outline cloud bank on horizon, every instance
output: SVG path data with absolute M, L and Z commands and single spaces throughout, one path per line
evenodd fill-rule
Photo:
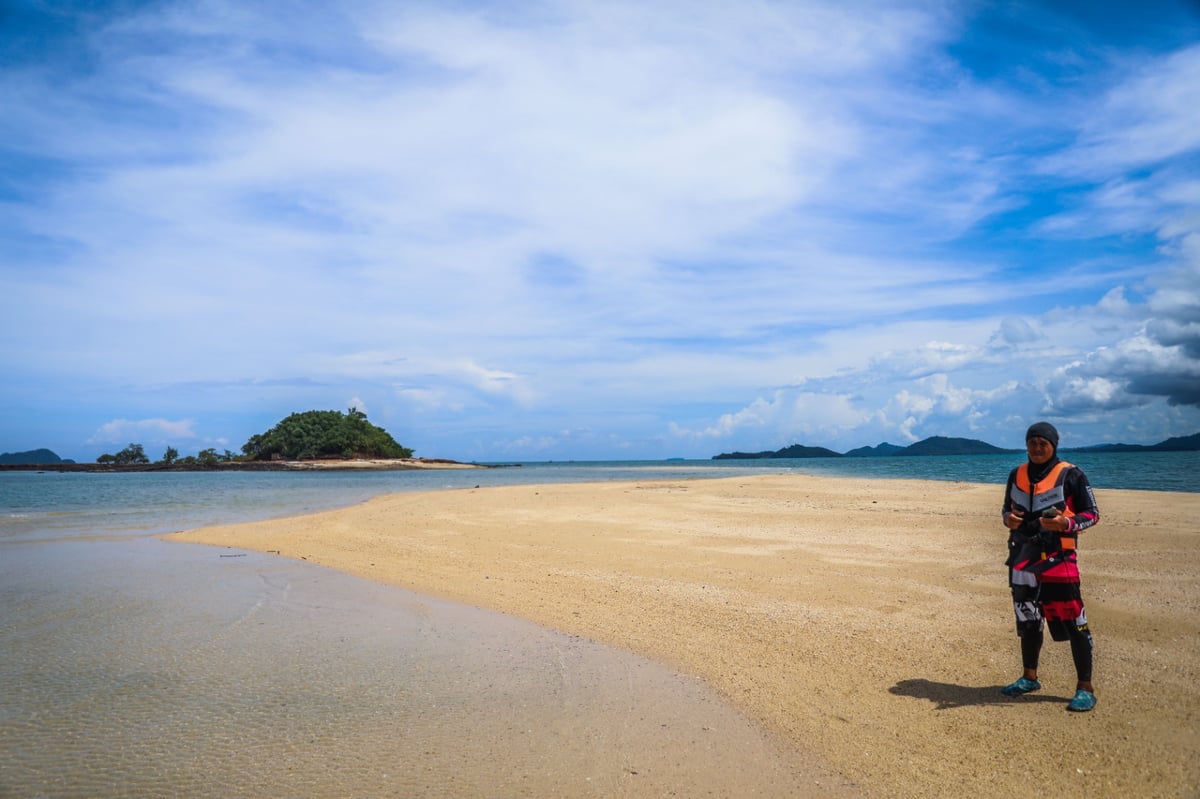
M 1200 16 L 1187 0 L 1113 3 L 744 2 L 320 3 L 304 0 L 64 3 L 29 1 L 0 9 L 0 335 L 0 450 L 48 448 L 83 461 L 125 446 L 234 449 L 294 410 L 359 408 L 419 455 L 475 460 L 701 457 L 804 443 L 838 450 L 947 434 L 1019 447 L 1025 426 L 1042 417 L 1060 425 L 1065 446 L 1114 441 L 1149 443 L 1200 430 Z

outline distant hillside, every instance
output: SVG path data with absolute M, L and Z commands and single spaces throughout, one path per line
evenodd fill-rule
M 840 453 L 821 447 L 810 447 L 798 445 L 793 445 L 780 450 L 751 453 L 736 452 L 717 455 L 712 459 L 759 459 L 782 458 L 808 458 L 841 457 Z
M 842 455 L 826 448 L 792 445 L 781 450 L 752 453 L 733 452 L 716 455 L 712 459 L 749 459 L 839 457 L 880 457 L 972 455 L 1022 453 L 1024 449 L 1003 449 L 980 440 L 961 438 L 934 436 L 905 447 L 884 442 L 874 447 L 862 447 L 851 450 Z M 1175 437 L 1153 445 L 1103 444 L 1089 447 L 1075 448 L 1062 448 L 1062 452 L 1143 452 L 1200 451 L 1200 433 L 1184 437 Z
M 33 465 L 67 463 L 73 463 L 74 461 L 62 459 L 51 450 L 42 448 L 30 451 L 0 454 L 0 465 Z
M 1079 448 L 1064 448 L 1063 451 L 1084 452 L 1163 452 L 1186 451 L 1200 451 L 1200 433 L 1188 436 L 1171 438 L 1153 445 L 1135 445 L 1119 443 L 1111 443 Z
M 922 440 L 893 454 L 900 456 L 961 455 L 990 454 L 1003 454 L 1013 450 L 1005 450 L 979 440 L 937 436 Z
M 875 447 L 865 447 L 850 451 L 844 456 L 855 457 L 929 456 L 937 455 L 1002 454 L 1013 450 L 1003 450 L 985 442 L 970 439 L 935 436 L 906 447 L 901 447 L 885 442 Z M 823 447 L 812 447 L 796 444 L 779 450 L 754 453 L 725 453 L 718 455 L 712 459 L 778 459 L 844 457 L 843 455 Z
M 860 447 L 849 451 L 845 453 L 845 457 L 883 457 L 895 455 L 905 448 L 885 442 L 873 447 Z

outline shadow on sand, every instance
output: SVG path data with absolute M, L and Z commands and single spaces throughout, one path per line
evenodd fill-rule
M 1042 702 L 1065 703 L 1067 698 L 1037 693 L 1028 694 L 1015 698 L 1006 697 L 1000 693 L 1001 685 L 977 686 L 968 686 L 937 682 L 919 678 L 900 681 L 889 690 L 896 695 L 928 700 L 935 703 L 935 710 L 952 709 L 962 707 L 1013 704 L 1024 702 Z

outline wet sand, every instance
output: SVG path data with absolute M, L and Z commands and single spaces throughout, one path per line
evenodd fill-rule
M 678 674 L 651 660 L 505 615 L 440 600 L 278 556 L 167 543 L 150 538 L 97 537 L 85 540 L 18 543 L 0 548 L 0 797 L 116 799 L 120 797 L 490 797 L 735 796 L 841 796 L 832 780 L 823 787 L 780 743 L 694 677 Z
M 1048 642 L 1041 664 L 1042 692 L 1013 700 L 997 690 L 1020 674 L 1020 661 L 1003 566 L 1007 531 L 999 524 L 1001 485 L 768 475 L 688 481 L 508 487 L 387 496 L 356 507 L 299 518 L 185 532 L 176 539 L 271 552 L 434 596 L 507 613 L 547 627 L 628 650 L 702 679 L 786 744 L 805 768 L 822 762 L 857 793 L 881 797 L 1011 796 L 1035 791 L 1052 796 L 1194 796 L 1200 789 L 1200 500 L 1197 494 L 1097 490 L 1103 520 L 1080 539 L 1084 595 L 1096 640 L 1097 711 L 1078 715 L 1064 711 L 1075 682 L 1068 646 Z

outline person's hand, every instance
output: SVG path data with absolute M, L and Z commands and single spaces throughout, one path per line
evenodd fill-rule
M 1014 508 L 1008 513 L 1004 515 L 1003 520 L 1007 528 L 1014 531 L 1020 527 L 1024 520 L 1023 516 L 1020 511 Z
M 1070 527 L 1069 518 L 1062 514 L 1060 510 L 1056 509 L 1052 509 L 1055 513 L 1051 516 L 1044 516 L 1040 517 L 1039 522 L 1042 529 L 1052 532 L 1060 533 L 1067 532 Z

